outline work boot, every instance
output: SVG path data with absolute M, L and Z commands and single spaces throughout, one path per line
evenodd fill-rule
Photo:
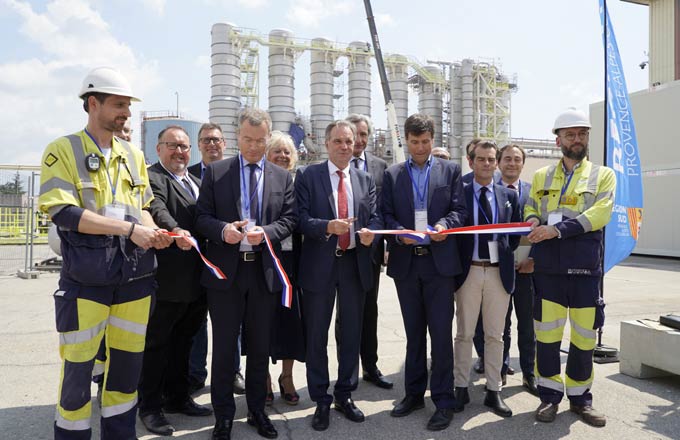
M 538 408 L 535 413 L 535 417 L 537 421 L 546 423 L 550 423 L 554 421 L 556 417 L 558 410 L 558 404 L 555 404 L 546 402 L 542 402 Z
M 583 421 L 588 424 L 595 427 L 604 427 L 606 424 L 606 416 L 589 405 L 579 406 L 581 405 L 570 404 L 570 411 L 580 415 Z

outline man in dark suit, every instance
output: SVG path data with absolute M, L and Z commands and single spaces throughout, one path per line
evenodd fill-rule
M 172 435 L 174 428 L 166 419 L 162 409 L 169 413 L 181 413 L 191 416 L 206 416 L 213 414 L 211 410 L 195 403 L 189 394 L 188 365 L 192 338 L 206 316 L 207 310 L 205 295 L 199 281 L 201 262 L 197 253 L 190 250 L 190 242 L 178 238 L 175 244 L 157 252 L 158 265 L 156 280 L 158 284 L 155 305 L 148 324 L 139 392 L 140 397 L 139 414 L 144 425 L 151 432 L 161 435 Z M 154 197 L 150 210 L 155 222 L 159 227 L 186 236 L 194 235 L 194 220 L 196 199 L 200 181 L 186 172 L 191 148 L 189 137 L 183 128 L 175 125 L 167 127 L 158 134 L 157 150 L 159 161 L 149 168 L 149 177 Z
M 456 390 L 456 400 L 463 405 L 469 402 L 468 384 L 472 361 L 472 339 L 481 307 L 485 337 L 484 365 L 487 392 L 484 404 L 503 417 L 510 417 L 512 412 L 502 399 L 500 393 L 502 386 L 501 371 L 503 360 L 503 345 L 502 336 L 511 293 L 514 288 L 515 270 L 513 253 L 519 242 L 519 236 L 504 234 L 463 235 L 458 241 L 463 270 L 457 278 L 457 283 L 460 287 L 456 293 L 457 311 L 456 315 L 457 329 L 455 340 L 455 364 L 454 371 Z M 475 180 L 464 188 L 467 205 L 471 208 L 465 225 L 478 225 L 521 221 L 518 198 L 516 192 L 493 183 L 493 176 L 496 166 L 498 148 L 494 142 L 482 141 L 471 150 L 470 157 Z
M 511 318 L 513 310 L 513 302 L 517 323 L 517 341 L 520 364 L 523 375 L 523 386 L 531 393 L 537 396 L 538 392 L 534 371 L 535 351 L 535 336 L 533 318 L 533 259 L 528 257 L 530 246 L 528 240 L 522 239 L 519 246 L 515 252 L 515 286 L 508 309 L 503 337 L 504 349 L 501 374 L 504 384 L 506 372 L 510 375 L 509 355 L 511 340 Z M 517 192 L 519 198 L 520 214 L 523 218 L 524 205 L 529 197 L 531 186 L 529 182 L 519 180 L 526 158 L 526 154 L 522 147 L 514 144 L 508 144 L 500 149 L 498 155 L 498 167 L 502 176 L 500 184 Z M 482 320 L 479 320 L 473 341 L 483 368 L 484 336 Z
M 455 236 L 431 235 L 419 243 L 412 239 L 388 237 L 389 256 L 387 273 L 395 281 L 407 338 L 405 373 L 405 398 L 390 412 L 393 417 L 401 417 L 423 407 L 428 378 L 426 333 L 429 329 L 432 346 L 432 373 L 430 381 L 431 394 L 436 410 L 426 426 L 430 430 L 442 430 L 448 427 L 457 406 L 453 391 L 453 358 L 452 325 L 454 306 L 455 277 L 461 270 Z M 382 214 L 387 229 L 408 229 L 425 230 L 431 225 L 436 231 L 463 226 L 467 213 L 463 193 L 459 166 L 453 162 L 439 159 L 430 155 L 434 136 L 434 122 L 428 115 L 414 114 L 407 119 L 404 128 L 410 159 L 405 162 L 389 167 L 385 173 L 381 198 Z
M 208 239 L 206 256 L 222 270 L 227 279 L 221 280 L 206 270 L 201 277 L 202 285 L 206 287 L 213 333 L 211 395 L 216 421 L 212 436 L 215 440 L 230 439 L 235 407 L 233 393 L 234 359 L 239 331 L 243 323 L 244 341 L 248 347 L 248 360 L 246 368 L 246 399 L 248 406 L 248 423 L 256 427 L 260 435 L 269 438 L 276 438 L 278 433 L 264 411 L 270 346 L 271 325 L 283 285 L 278 278 L 273 259 L 263 242 L 265 232 L 271 240 L 276 251 L 280 251 L 280 242 L 292 233 L 297 223 L 293 183 L 290 173 L 265 160 L 264 153 L 271 130 L 271 119 L 265 111 L 247 108 L 240 116 L 238 137 L 239 155 L 210 164 L 205 173 L 197 206 L 196 230 Z
M 188 167 L 188 172 L 202 180 L 208 164 L 224 159 L 225 143 L 221 127 L 214 123 L 203 123 L 199 130 L 198 137 L 198 147 L 201 154 L 201 162 Z M 194 337 L 190 356 L 189 377 L 191 390 L 196 391 L 204 388 L 207 377 L 207 346 L 208 342 L 207 327 L 207 317 Z M 234 392 L 240 394 L 245 394 L 245 382 L 241 373 L 240 338 L 235 359 Z
M 377 366 L 378 356 L 378 341 L 377 332 L 378 310 L 378 297 L 381 265 L 384 264 L 385 246 L 383 237 L 376 237 L 371 249 L 371 259 L 373 266 L 373 283 L 366 293 L 361 338 L 360 356 L 364 380 L 372 383 L 381 388 L 389 389 L 393 387 L 393 383 L 384 376 Z M 373 126 L 371 121 L 366 115 L 352 114 L 345 119 L 354 124 L 357 132 L 351 161 L 351 165 L 370 174 L 373 178 L 376 186 L 377 202 L 378 210 L 380 205 L 380 195 L 383 177 L 387 165 L 384 160 L 370 153 L 365 150 L 373 132 Z M 339 337 L 339 314 L 336 314 L 336 341 Z
M 373 284 L 373 266 L 371 262 L 371 247 L 375 236 L 369 229 L 381 229 L 382 223 L 377 212 L 375 183 L 369 174 L 350 165 L 356 134 L 355 124 L 345 121 L 335 121 L 327 126 L 325 136 L 329 161 L 309 166 L 297 175 L 295 185 L 300 221 L 299 228 L 304 238 L 302 246 L 298 282 L 304 293 L 303 298 L 307 345 L 306 368 L 310 398 L 318 404 L 312 422 L 313 429 L 320 431 L 328 429 L 330 404 L 335 400 L 335 408 L 351 421 L 363 423 L 364 415 L 352 401 L 351 392 L 356 389 L 363 309 L 365 293 Z M 338 355 L 338 374 L 333 396 L 328 394 L 329 380 L 327 349 L 328 333 L 336 295 L 338 299 L 338 312 L 341 316 Z

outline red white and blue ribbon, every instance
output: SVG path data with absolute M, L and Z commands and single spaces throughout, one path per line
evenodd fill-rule
M 531 232 L 531 222 L 516 222 L 514 223 L 503 223 L 461 227 L 444 230 L 439 233 L 431 229 L 427 231 L 418 231 L 406 229 L 392 230 L 371 230 L 374 234 L 389 235 L 397 235 L 421 241 L 425 235 L 443 234 L 444 235 L 467 234 L 510 234 L 525 235 Z
M 266 233 L 263 230 L 262 232 L 264 236 L 267 247 L 274 262 L 275 269 L 280 280 L 284 287 L 282 293 L 281 302 L 283 306 L 290 309 L 292 305 L 292 296 L 293 290 L 292 285 L 283 267 L 274 250 L 270 239 Z
M 164 232 L 168 235 L 174 238 L 180 238 L 184 239 L 189 242 L 192 246 L 198 253 L 205 265 L 212 274 L 217 278 L 221 280 L 226 280 L 227 278 L 221 270 L 204 256 L 200 250 L 197 240 L 193 237 L 179 234 L 171 232 Z

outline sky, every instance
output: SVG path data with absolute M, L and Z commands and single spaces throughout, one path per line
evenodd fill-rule
M 90 69 L 104 65 L 116 67 L 128 77 L 136 94 L 144 100 L 133 104 L 133 142 L 139 143 L 140 111 L 176 111 L 193 119 L 207 122 L 210 93 L 210 30 L 214 23 L 227 22 L 266 35 L 273 29 L 290 29 L 299 40 L 323 37 L 339 43 L 371 40 L 362 0 L 68 0 L 36 1 L 0 0 L 0 133 L 3 142 L 1 164 L 39 165 L 43 147 L 58 137 L 83 129 L 88 119 L 77 96 L 83 78 Z M 590 103 L 603 99 L 603 54 L 598 0 L 409 0 L 372 0 L 382 52 L 404 54 L 424 64 L 429 59 L 457 62 L 465 58 L 498 63 L 507 76 L 517 75 L 518 89 L 512 98 L 512 137 L 551 138 L 550 130 L 556 114 L 572 105 L 587 111 Z M 615 0 L 607 1 L 630 93 L 648 87 L 648 70 L 638 67 L 648 56 L 648 7 Z M 307 51 L 296 62 L 296 110 L 309 115 L 309 56 Z M 386 128 L 383 99 L 376 68 L 373 72 L 372 115 L 378 128 Z M 267 48 L 260 49 L 260 107 L 267 108 Z M 417 111 L 417 96 L 410 94 L 410 112 Z

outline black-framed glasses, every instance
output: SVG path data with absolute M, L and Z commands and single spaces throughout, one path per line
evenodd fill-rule
M 192 145 L 188 144 L 180 144 L 175 142 L 171 142 L 163 141 L 164 142 L 159 142 L 159 144 L 165 144 L 168 150 L 174 151 L 178 149 L 182 152 L 186 152 L 190 150 Z
M 571 142 L 575 140 L 578 135 L 578 138 L 582 140 L 586 139 L 589 135 L 589 131 L 588 130 L 584 130 L 582 131 L 577 132 L 579 133 L 574 132 L 570 132 L 562 135 L 561 136 Z
M 224 138 L 220 137 L 206 137 L 198 139 L 200 140 L 198 141 L 203 144 L 208 145 L 212 144 L 217 145 L 221 144 L 224 142 Z

